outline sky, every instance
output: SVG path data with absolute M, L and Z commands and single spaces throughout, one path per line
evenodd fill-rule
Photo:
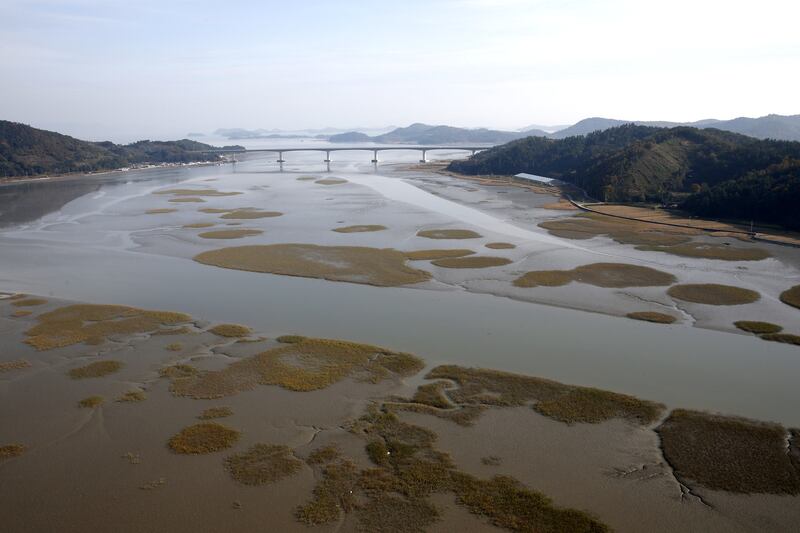
M 691 120 L 800 113 L 800 1 L 674 0 L 665 3 L 643 0 L 363 0 L 289 1 L 181 0 L 0 0 L 0 117 L 93 140 L 167 139 L 232 127 L 294 130 L 327 127 L 380 127 L 421 122 L 469 127 L 521 128 L 531 124 L 568 124 L 590 116 L 637 120 Z

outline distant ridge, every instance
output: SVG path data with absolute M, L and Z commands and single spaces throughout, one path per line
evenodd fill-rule
M 329 142 L 370 142 L 392 144 L 399 143 L 416 144 L 448 144 L 461 143 L 500 144 L 531 135 L 530 133 L 502 131 L 483 128 L 473 129 L 463 128 L 441 125 L 431 125 L 420 123 L 416 123 L 407 127 L 395 129 L 382 135 L 370 136 L 354 131 L 329 137 Z

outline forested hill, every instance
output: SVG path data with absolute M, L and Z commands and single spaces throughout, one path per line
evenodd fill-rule
M 534 137 L 522 139 L 484 151 L 467 160 L 452 162 L 448 169 L 465 174 L 513 174 L 524 172 L 560 179 L 577 185 L 596 198 L 606 201 L 630 201 L 680 202 L 691 212 L 779 223 L 797 228 L 800 221 L 786 223 L 785 217 L 771 212 L 789 200 L 800 201 L 796 161 L 800 160 L 800 142 L 760 140 L 733 133 L 712 129 L 701 130 L 689 127 L 659 128 L 631 125 L 624 125 L 599 132 L 557 140 Z M 758 198 L 763 207 L 756 210 L 743 207 L 750 199 Z M 735 195 L 738 207 L 720 205 Z
M 194 162 L 207 160 L 213 156 L 195 151 L 213 149 L 210 145 L 189 140 L 169 141 L 141 141 L 126 145 L 119 145 L 109 142 L 92 143 L 57 133 L 34 128 L 23 124 L 0 120 L 0 178 L 74 172 L 85 172 L 114 169 L 136 164 Z

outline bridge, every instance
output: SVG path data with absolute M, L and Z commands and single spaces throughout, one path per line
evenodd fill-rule
M 332 152 L 350 151 L 362 151 L 373 152 L 373 158 L 371 162 L 375 164 L 379 163 L 378 156 L 378 152 L 395 150 L 412 151 L 417 151 L 421 152 L 421 163 L 427 162 L 426 156 L 428 151 L 443 150 L 453 151 L 451 150 L 467 151 L 474 155 L 478 152 L 489 148 L 492 146 L 415 146 L 401 145 L 403 146 L 357 147 L 302 147 L 230 150 L 220 149 L 203 151 L 203 153 L 228 154 L 232 154 L 234 163 L 237 154 L 263 152 L 274 153 L 278 155 L 277 163 L 282 164 L 286 162 L 284 158 L 284 153 L 297 152 L 325 152 L 325 159 L 322 161 L 330 165 Z

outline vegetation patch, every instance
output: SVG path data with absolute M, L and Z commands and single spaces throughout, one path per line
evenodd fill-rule
M 310 453 L 306 460 L 309 465 L 318 465 L 327 464 L 337 460 L 341 457 L 341 453 L 337 447 L 333 445 L 329 445 L 317 449 Z
M 237 324 L 219 324 L 209 329 L 208 331 L 216 335 L 224 337 L 244 337 L 249 335 L 253 331 L 249 327 Z
M 332 522 L 339 519 L 342 512 L 348 513 L 353 511 L 356 506 L 355 490 L 359 481 L 359 471 L 355 464 L 348 460 L 341 460 L 335 463 L 326 465 L 321 472 L 322 478 L 314 488 L 311 501 L 297 509 L 295 515 L 300 522 L 310 525 L 314 525 Z
M 26 360 L 22 359 L 12 360 L 13 361 L 0 362 L 0 373 L 10 372 L 10 371 L 23 369 L 31 367 L 31 363 Z
M 780 298 L 782 302 L 793 307 L 800 309 L 800 285 L 797 285 L 781 293 Z
M 152 194 L 161 195 L 190 196 L 199 196 L 220 197 L 238 195 L 243 193 L 239 192 L 225 192 L 212 189 L 171 189 L 167 190 L 157 191 Z
M 404 254 L 408 260 L 434 260 L 438 259 L 462 257 L 471 255 L 475 253 L 474 251 L 465 249 L 443 249 L 439 250 L 433 249 L 431 250 L 415 250 L 417 251 L 404 252 Z
M 163 214 L 170 213 L 178 211 L 178 209 L 172 208 L 156 208 L 154 209 L 150 209 L 145 212 L 147 214 Z
M 355 225 L 349 226 L 336 228 L 331 231 L 342 233 L 352 233 L 369 232 L 373 232 L 382 231 L 388 229 L 382 225 Z
M 318 179 L 318 177 L 316 176 L 301 176 L 295 179 L 298 181 L 313 181 Z
M 516 245 L 511 243 L 503 242 L 493 242 L 485 245 L 486 248 L 493 249 L 515 249 Z
M 795 345 L 800 345 L 800 335 L 791 334 L 783 333 L 770 333 L 768 334 L 761 335 L 762 339 L 769 341 Z
M 648 311 L 644 311 L 642 312 L 636 312 L 628 313 L 626 316 L 631 319 L 664 324 L 673 324 L 677 319 L 673 315 L 658 312 Z
M 26 343 L 39 350 L 46 350 L 68 346 L 80 343 L 99 344 L 114 335 L 128 335 L 159 332 L 163 326 L 171 326 L 191 321 L 191 316 L 182 313 L 144 310 L 125 306 L 81 304 L 76 304 L 59 308 L 38 316 L 38 324 L 26 331 Z
M 235 210 L 233 209 L 211 208 L 202 208 L 197 211 L 204 213 L 211 214 L 218 214 L 227 213 Z
M 231 408 L 226 406 L 222 406 L 218 407 L 209 408 L 203 411 L 198 417 L 199 419 L 204 420 L 208 420 L 228 417 L 234 414 Z
M 146 396 L 144 392 L 139 390 L 126 392 L 115 400 L 116 402 L 137 403 L 145 400 Z
M 121 362 L 113 360 L 105 360 L 91 363 L 85 366 L 72 369 L 68 372 L 69 376 L 73 379 L 96 378 L 105 376 L 119 371 L 123 365 Z
M 259 235 L 263 233 L 263 230 L 247 229 L 237 229 L 233 230 L 222 230 L 205 232 L 198 234 L 199 237 L 209 239 L 236 239 L 251 236 Z
M 315 183 L 325 185 L 337 185 L 341 184 L 348 183 L 348 181 L 344 179 L 338 178 L 323 178 L 325 179 L 320 179 L 315 181 Z
M 641 222 L 623 220 L 592 213 L 582 213 L 573 217 L 563 218 L 543 222 L 538 225 L 547 230 L 550 234 L 567 239 L 588 239 L 601 235 L 605 235 L 621 244 L 630 244 L 640 246 L 671 246 L 686 243 L 691 239 L 690 235 L 698 233 L 690 230 L 675 230 L 665 229 L 661 231 L 655 230 L 653 225 Z
M 423 404 L 442 409 L 452 408 L 454 404 L 446 398 L 444 391 L 450 387 L 450 383 L 446 381 L 436 381 L 438 382 L 420 385 L 412 398 L 412 402 Z
M 193 224 L 188 224 L 181 226 L 185 229 L 200 229 L 205 228 L 212 227 L 216 224 L 212 223 L 191 223 Z
M 667 292 L 672 297 L 681 300 L 694 303 L 713 305 L 739 305 L 752 303 L 760 299 L 760 293 L 747 289 L 732 286 L 716 284 L 685 284 L 683 285 L 673 285 Z
M 194 257 L 195 261 L 205 264 L 230 269 L 323 279 L 381 286 L 396 286 L 417 283 L 430 279 L 430 273 L 409 267 L 405 264 L 406 258 L 403 253 L 392 249 L 383 249 L 364 247 L 336 246 L 322 246 L 307 244 L 276 244 L 233 247 L 204 252 Z
M 276 338 L 276 341 L 281 343 L 288 344 L 293 344 L 301 342 L 307 339 L 307 337 L 299 335 L 283 335 Z
M 79 407 L 84 408 L 94 408 L 99 406 L 104 403 L 104 399 L 102 396 L 94 395 L 86 398 L 78 402 Z
M 22 455 L 25 451 L 25 448 L 22 444 L 14 443 L 0 446 L 0 462 L 4 461 L 3 460 Z
M 500 457 L 494 456 L 486 456 L 481 458 L 481 463 L 486 466 L 499 466 L 502 462 Z
M 733 324 L 739 329 L 751 333 L 758 334 L 756 335 L 778 333 L 784 329 L 781 326 L 767 322 L 753 321 L 738 321 Z
M 221 216 L 222 219 L 256 219 L 278 217 L 283 215 L 283 213 L 275 211 L 264 211 L 253 209 L 236 209 L 238 210 L 233 210 L 226 213 Z
M 528 272 L 513 282 L 514 286 L 526 288 L 542 286 L 560 286 L 565 285 L 573 281 L 606 288 L 665 286 L 675 282 L 676 278 L 671 274 L 648 267 L 618 263 L 592 263 L 594 264 L 583 265 L 571 270 L 549 270 Z
M 410 354 L 395 352 L 379 347 L 337 340 L 309 338 L 272 349 L 254 356 L 236 361 L 222 370 L 199 372 L 175 372 L 172 377 L 171 390 L 175 395 L 209 399 L 227 396 L 262 385 L 276 385 L 293 391 L 308 391 L 322 389 L 349 376 L 367 382 L 376 383 L 393 375 L 408 376 L 418 372 L 425 366 L 421 360 Z
M 11 314 L 12 317 L 19 318 L 29 316 L 34 313 L 33 312 L 29 310 L 20 309 L 13 312 Z
M 172 203 L 203 203 L 206 201 L 201 198 L 187 197 L 180 197 L 178 198 L 173 198 L 169 200 L 168 201 Z
M 273 483 L 296 473 L 301 469 L 303 463 L 295 456 L 290 448 L 284 445 L 256 444 L 243 453 L 232 455 L 225 460 L 225 467 L 236 481 L 248 485 L 258 485 Z
M 24 299 L 20 299 L 12 301 L 12 305 L 16 307 L 30 307 L 42 305 L 46 304 L 49 300 L 38 298 L 28 298 Z
M 357 514 L 359 522 L 364 531 L 379 532 L 408 533 L 416 533 L 426 531 L 429 526 L 439 520 L 439 511 L 430 503 L 424 499 L 414 498 L 404 498 L 387 494 L 381 494 L 367 500 L 369 501 L 357 510 Z
M 417 233 L 417 236 L 430 239 L 470 239 L 483 237 L 481 235 L 471 230 L 459 229 L 433 229 L 429 230 L 422 230 Z
M 739 248 L 717 243 L 712 244 L 700 242 L 689 242 L 670 246 L 640 246 L 636 248 L 646 251 L 656 251 L 686 257 L 723 260 L 728 261 L 759 261 L 772 256 L 765 250 L 757 248 Z
M 680 409 L 676 409 L 657 430 L 661 439 L 664 455 L 680 480 L 685 484 L 696 483 L 713 490 L 722 490 L 738 493 L 800 494 L 800 466 L 787 451 L 787 431 L 779 425 Z
M 235 430 L 214 422 L 206 422 L 193 425 L 185 428 L 171 438 L 168 442 L 169 447 L 177 453 L 186 454 L 203 454 L 216 452 L 231 447 L 238 441 L 240 434 Z
M 456 383 L 459 387 L 447 390 L 447 397 L 455 404 L 461 406 L 517 406 L 530 405 L 542 415 L 567 423 L 596 423 L 615 418 L 621 418 L 643 425 L 653 423 L 664 409 L 663 405 L 630 396 L 592 388 L 569 385 L 541 378 L 515 374 L 486 369 L 474 369 L 444 364 L 431 370 L 426 377 L 430 379 L 446 379 Z
M 481 256 L 470 256 L 466 257 L 446 258 L 432 261 L 432 264 L 444 268 L 457 268 L 461 269 L 480 268 L 486 268 L 506 265 L 512 263 L 510 259 L 501 257 Z

